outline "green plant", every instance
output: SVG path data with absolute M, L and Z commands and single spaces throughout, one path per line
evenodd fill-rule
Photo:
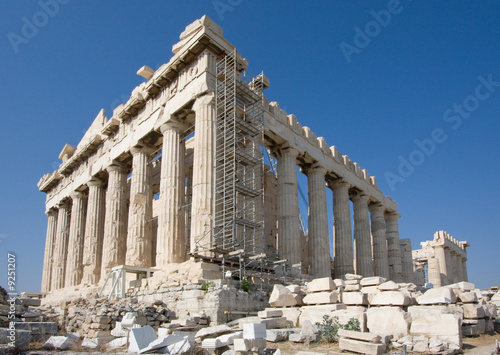
M 206 292 L 210 289 L 208 288 L 214 287 L 215 285 L 215 283 L 211 281 L 206 281 L 202 283 L 202 290 Z
M 358 319 L 352 318 L 345 324 L 340 324 L 337 316 L 332 318 L 327 315 L 323 315 L 323 323 L 316 322 L 317 327 L 322 341 L 330 343 L 338 341 L 338 330 L 341 329 L 356 331 L 360 331 L 360 323 Z
M 251 282 L 245 279 L 243 279 L 240 284 L 240 289 L 248 293 L 251 290 L 252 284 Z
M 178 270 L 174 270 L 170 273 L 175 274 L 173 273 L 177 273 L 180 271 Z

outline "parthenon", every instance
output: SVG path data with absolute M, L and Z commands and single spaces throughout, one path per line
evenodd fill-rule
M 265 75 L 250 76 L 247 72 L 248 62 L 224 37 L 222 29 L 207 16 L 188 25 L 173 48 L 174 56 L 157 70 L 144 66 L 137 73 L 146 80 L 133 90 L 127 102 L 116 107 L 109 117 L 101 110 L 77 146 L 66 144 L 58 157 L 63 161 L 56 171 L 44 175 L 38 183 L 39 190 L 46 193 L 46 212 L 48 220 L 41 292 L 50 293 L 64 289 L 101 286 L 113 268 L 123 265 L 138 268 L 161 270 L 173 263 L 181 263 L 191 259 L 220 262 L 235 256 L 240 260 L 255 261 L 268 270 L 279 261 L 283 262 L 289 275 L 300 277 L 343 277 L 350 272 L 366 276 L 380 276 L 399 282 L 416 282 L 408 239 L 400 241 L 398 204 L 380 191 L 375 178 L 322 137 L 318 137 L 292 114 L 285 113 L 277 102 L 270 102 L 263 94 L 271 83 Z M 308 177 L 308 217 L 306 230 L 300 219 L 297 168 Z M 327 201 L 333 200 L 333 217 L 328 214 Z M 333 220 L 333 244 L 329 237 L 329 224 Z

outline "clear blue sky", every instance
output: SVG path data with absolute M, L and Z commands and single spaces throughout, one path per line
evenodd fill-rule
M 113 108 L 129 96 L 132 89 L 143 80 L 134 73 L 144 64 L 156 69 L 172 57 L 171 48 L 186 25 L 206 13 L 223 28 L 227 39 L 249 60 L 252 73 L 264 70 L 272 84 L 265 94 L 306 125 L 378 178 L 379 187 L 400 205 L 400 238 L 411 238 L 415 250 L 421 241 L 432 239 L 435 230 L 446 230 L 458 240 L 469 240 L 469 279 L 481 288 L 498 284 L 500 239 L 498 226 L 500 198 L 499 188 L 500 78 L 500 3 L 496 1 L 401 1 L 398 5 L 391 1 L 269 1 L 229 0 L 211 1 L 70 1 L 55 8 L 52 0 L 22 2 L 6 0 L 0 4 L 0 79 L 1 124 L 0 139 L 2 173 L 0 177 L 0 285 L 6 286 L 7 250 L 17 254 L 18 290 L 38 291 L 40 287 L 46 226 L 44 211 L 45 194 L 38 191 L 36 184 L 42 175 L 57 169 L 59 152 L 66 143 L 76 145 L 100 109 L 104 108 L 110 117 Z M 426 152 L 414 142 L 434 139 L 435 148 Z M 411 164 L 410 170 L 398 172 L 402 158 Z M 393 173 L 391 183 L 383 176 Z M 386 10 L 392 11 L 390 20 Z

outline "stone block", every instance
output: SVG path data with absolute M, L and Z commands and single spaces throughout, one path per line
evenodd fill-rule
M 294 354 L 296 355 L 328 355 L 328 353 L 324 353 L 308 351 L 299 351 Z M 279 354 L 273 353 L 275 354 L 273 355 L 281 355 Z
M 267 343 L 265 339 L 235 339 L 234 342 L 234 351 L 237 352 L 237 351 L 242 352 L 257 352 L 265 348 Z
M 305 320 L 309 320 L 310 322 L 314 324 L 317 322 L 321 323 L 323 320 L 323 315 L 331 315 L 331 312 L 338 310 L 346 309 L 346 306 L 343 304 L 329 304 L 331 305 L 309 306 L 305 306 L 301 308 L 301 312 L 299 316 L 298 323 L 297 325 L 301 325 Z M 269 325 L 268 328 L 272 328 Z
M 391 280 L 389 280 L 379 285 L 378 287 L 380 291 L 396 291 L 400 289 L 400 285 Z
M 263 311 L 259 311 L 258 313 L 258 317 L 261 318 L 265 318 L 282 317 L 283 315 L 283 310 L 268 308 Z
M 297 326 L 298 324 L 299 317 L 301 313 L 302 308 L 279 308 L 275 310 L 277 310 L 281 311 L 286 319 L 292 323 L 292 326 Z
M 460 317 L 452 314 L 443 314 L 439 315 L 430 315 L 412 320 L 410 331 L 413 335 L 423 335 L 429 337 L 436 337 L 443 341 L 460 345 L 462 344 L 461 321 Z
M 358 280 L 358 281 L 364 278 L 363 277 L 362 275 L 351 274 L 349 273 L 344 275 L 346 276 L 345 277 L 346 281 L 349 280 Z
M 346 292 L 353 291 L 359 291 L 361 290 L 361 286 L 358 284 L 349 284 L 344 287 L 344 291 Z
M 360 282 L 361 286 L 377 286 L 385 282 L 386 280 L 385 278 L 377 276 L 373 276 L 375 277 L 366 277 L 362 279 L 361 280 Z
M 396 339 L 408 335 L 408 330 L 411 319 L 408 314 L 398 307 L 373 307 L 368 309 L 366 313 L 367 317 L 367 327 L 369 332 L 380 334 L 387 334 L 391 335 Z
M 412 319 L 413 320 L 430 315 L 453 314 L 463 319 L 463 307 L 456 305 L 430 305 L 426 306 L 424 305 L 422 306 L 409 306 L 408 311 Z
M 349 285 L 358 285 L 360 284 L 360 280 L 352 279 L 354 280 L 345 280 L 344 283 L 346 286 Z
M 463 304 L 464 316 L 464 318 L 471 319 L 476 319 L 483 318 L 485 317 L 485 313 L 483 308 L 484 307 L 477 304 L 473 304 L 469 303 L 467 304 Z
M 202 347 L 206 349 L 216 349 L 224 347 L 226 347 L 233 344 L 235 339 L 241 339 L 243 333 L 241 332 L 234 332 L 236 333 L 225 334 L 220 336 L 216 338 L 207 338 L 202 341 Z
M 128 352 L 138 352 L 142 349 L 146 348 L 152 342 L 156 340 L 156 334 L 154 330 L 151 326 L 147 325 L 140 328 L 132 328 L 129 333 L 129 345 Z
M 367 295 L 361 292 L 344 292 L 342 295 L 342 302 L 346 305 L 366 305 L 368 304 Z
M 298 333 L 293 333 L 289 335 L 289 341 L 298 343 L 315 342 L 319 340 L 319 334 L 311 333 L 307 333 L 302 332 Z
M 485 332 L 487 333 L 496 331 L 495 330 L 494 321 L 491 319 L 485 319 Z
M 453 288 L 447 287 L 440 287 L 438 288 L 433 288 L 428 290 L 422 295 L 416 298 L 417 303 L 422 305 L 427 304 L 448 304 L 455 303 L 456 299 L 455 294 L 452 289 Z
M 26 330 L 15 329 L 5 328 L 0 328 L 0 344 L 8 344 L 14 342 L 15 349 L 18 351 L 27 351 L 29 348 L 29 344 L 31 339 L 31 335 L 30 331 Z
M 192 343 L 186 338 L 183 339 L 183 340 L 168 346 L 167 348 L 170 355 L 179 355 L 188 354 L 192 353 Z
M 327 304 L 338 303 L 340 300 L 340 295 L 338 291 L 332 291 L 330 292 L 320 292 L 310 293 L 305 296 L 303 300 L 304 303 L 308 305 L 321 304 Z
M 326 277 L 322 278 L 314 279 L 307 284 L 307 292 L 311 293 L 313 292 L 332 291 L 336 289 L 335 283 L 333 281 L 331 277 Z
M 45 343 L 42 347 L 46 349 L 67 350 L 74 346 L 74 340 L 68 337 L 64 336 L 51 336 Z
M 464 303 L 477 303 L 478 301 L 477 296 L 475 292 L 462 292 L 461 294 L 460 292 L 459 299 Z
M 289 328 L 295 325 L 285 317 L 276 317 L 272 318 L 264 319 L 260 320 L 260 323 L 265 325 L 266 327 L 267 328 L 272 329 Z
M 351 339 L 343 338 L 339 338 L 339 346 L 340 350 L 344 350 L 359 353 L 371 355 L 380 355 L 384 354 L 386 349 L 386 345 L 381 343 L 370 343 Z
M 273 290 L 270 296 L 269 300 L 269 304 L 273 307 L 284 307 L 293 306 L 297 304 L 297 302 L 294 296 L 290 290 L 285 287 L 281 285 L 277 284 L 278 285 L 274 285 Z
M 412 351 L 415 353 L 427 353 L 429 350 L 427 338 L 422 339 L 424 340 L 415 341 L 413 344 Z
M 334 283 L 337 288 L 344 288 L 345 286 L 346 285 L 344 280 L 342 279 L 333 279 Z
M 108 343 L 113 340 L 114 340 L 114 337 L 91 338 L 89 338 L 85 337 L 82 342 L 81 347 L 85 348 L 94 349 L 95 349 L 104 345 Z
M 126 347 L 127 343 L 127 337 L 120 337 L 113 340 L 106 344 L 106 348 L 110 350 L 112 350 Z
M 463 325 L 475 325 L 477 329 L 477 333 L 480 334 L 484 334 L 486 331 L 486 320 L 484 319 L 463 319 L 462 324 Z
M 29 306 L 35 307 L 39 307 L 41 304 L 41 299 L 31 298 L 19 298 L 17 299 L 16 300 L 16 304 L 17 304 L 28 307 Z
M 462 325 L 462 335 L 465 336 L 477 336 L 478 334 L 478 332 L 477 325 L 473 325 L 471 324 L 469 325 Z
M 456 288 L 464 292 L 467 291 L 471 291 L 475 289 L 475 284 L 463 281 L 461 282 L 455 283 L 447 286 L 455 289 Z
M 250 323 L 248 324 L 244 324 L 243 327 L 243 338 L 246 339 L 261 339 L 266 338 L 266 325 L 264 324 L 254 323 Z
M 364 332 L 352 331 L 341 329 L 339 329 L 338 332 L 339 337 L 342 337 L 357 340 L 368 342 L 376 343 L 380 342 L 381 338 L 379 335 L 372 333 Z
M 497 308 L 495 304 L 487 304 L 483 306 L 484 312 L 486 317 L 493 318 L 493 319 L 497 317 Z
M 364 286 L 362 287 L 361 288 L 361 292 L 368 294 L 371 294 L 380 292 L 380 289 L 379 291 L 378 286 Z
M 373 297 L 370 301 L 370 305 L 383 306 L 406 306 L 410 304 L 410 298 L 405 294 L 399 291 L 385 291 L 374 294 Z
M 289 292 L 295 293 L 299 293 L 300 291 L 300 286 L 298 285 L 289 285 L 285 287 L 289 290 L 291 291 Z
M 21 330 L 27 330 L 31 332 L 31 335 L 54 335 L 58 333 L 58 324 L 55 322 L 15 322 L 15 328 Z
M 299 328 L 296 328 L 292 329 L 270 329 L 266 330 L 266 340 L 270 342 L 279 342 L 288 340 L 290 334 L 296 333 L 300 333 L 300 329 Z
M 167 335 L 169 336 L 159 338 L 152 341 L 145 347 L 141 349 L 140 349 L 139 353 L 141 354 L 155 352 L 166 348 L 170 345 L 174 344 L 180 341 L 184 340 L 185 339 L 181 337 L 176 335 Z
M 216 336 L 221 335 L 227 333 L 233 332 L 233 328 L 232 330 L 229 326 L 225 325 L 221 325 L 203 328 L 198 331 L 195 336 L 195 338 L 200 338 L 202 339 L 209 336 Z

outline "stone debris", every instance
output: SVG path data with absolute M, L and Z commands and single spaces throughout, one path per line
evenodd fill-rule
M 127 337 L 119 337 L 107 343 L 105 346 L 108 350 L 112 350 L 124 348 L 126 347 L 128 339 Z
M 373 276 L 375 277 L 366 277 L 361 279 L 360 281 L 360 285 L 364 287 L 367 286 L 377 286 L 385 282 L 386 280 L 385 278 L 377 276 Z
M 44 344 L 42 347 L 45 349 L 67 350 L 75 346 L 75 344 L 73 339 L 66 336 L 51 336 Z
M 222 325 L 203 328 L 198 331 L 195 336 L 196 339 L 203 339 L 210 336 L 212 337 L 221 335 L 227 333 L 233 332 L 233 329 L 228 326 L 224 324 Z
M 283 315 L 283 311 L 278 309 L 267 308 L 263 311 L 259 311 L 258 313 L 258 317 L 261 318 L 267 318 L 282 317 Z
M 433 304 L 448 304 L 455 303 L 456 299 L 455 293 L 451 287 L 440 287 L 438 288 L 433 288 L 426 291 L 423 295 L 416 298 L 417 303 L 422 305 Z
M 237 352 L 259 352 L 263 350 L 266 346 L 267 342 L 266 343 L 266 339 L 235 339 L 234 342 L 234 351 Z
M 115 339 L 114 337 L 94 338 L 89 338 L 85 337 L 81 343 L 81 347 L 85 348 L 96 349 L 106 344 Z
M 331 277 L 324 277 L 326 278 L 321 278 L 315 279 L 311 281 L 307 284 L 307 292 L 311 293 L 316 292 L 329 291 L 333 291 L 337 288 Z
M 138 351 L 140 354 L 152 352 L 159 350 L 164 349 L 170 345 L 171 345 L 184 340 L 182 337 L 174 335 L 169 335 L 165 337 L 158 338 L 150 342 L 147 346 L 142 348 Z M 129 351 L 131 351 L 130 348 L 129 346 Z
M 412 335 L 424 335 L 428 337 L 435 337 L 443 341 L 456 344 L 460 346 L 462 345 L 461 323 L 461 318 L 453 314 L 442 314 L 440 315 L 430 315 L 421 317 L 416 319 L 412 319 L 410 330 Z
M 338 303 L 340 300 L 340 296 L 339 292 L 335 291 L 330 291 L 332 292 L 327 291 L 329 292 L 316 292 L 307 294 L 304 298 L 303 301 L 307 305 L 326 304 Z
M 243 324 L 243 337 L 246 339 L 262 339 L 266 338 L 266 326 L 265 324 L 257 323 L 250 323 L 248 324 Z
M 402 292 L 398 291 L 384 291 L 374 294 L 370 301 L 370 304 L 376 306 L 408 306 L 411 300 L 407 295 Z
M 298 333 L 302 330 L 299 328 L 294 328 L 290 329 L 267 329 L 266 332 L 266 340 L 270 342 L 279 342 L 288 340 L 290 334 L 297 333 Z
M 386 349 L 386 342 L 381 342 L 382 338 L 381 336 L 373 333 L 367 333 L 351 331 L 339 329 L 338 333 L 339 339 L 339 347 L 341 350 L 345 350 L 359 353 L 377 355 L 384 353 Z
M 143 326 L 145 327 L 131 329 L 129 335 L 129 345 L 128 352 L 138 352 L 142 349 L 146 348 L 150 343 L 156 340 L 156 334 L 154 329 L 150 326 Z
M 273 286 L 273 290 L 270 296 L 269 300 L 269 304 L 274 307 L 282 307 L 293 306 L 297 305 L 297 301 L 292 292 L 284 286 L 278 284 Z

